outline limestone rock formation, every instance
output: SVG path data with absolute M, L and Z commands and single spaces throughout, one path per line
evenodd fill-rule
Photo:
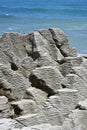
M 38 30 L 31 33 L 22 35 L 17 33 L 4 33 L 0 38 L 0 130 L 37 130 L 35 129 L 42 130 L 87 130 L 87 55 L 77 55 L 76 49 L 72 47 L 68 42 L 68 39 L 64 32 L 58 28 L 51 28 L 47 30 Z

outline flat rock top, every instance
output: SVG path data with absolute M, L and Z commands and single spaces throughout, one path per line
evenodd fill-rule
M 71 92 L 69 93 L 77 92 L 79 91 L 74 89 L 62 88 L 64 89 L 59 89 L 58 92 L 67 93 L 68 93 Z

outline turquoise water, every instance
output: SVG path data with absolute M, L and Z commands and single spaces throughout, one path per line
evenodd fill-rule
M 0 0 L 0 35 L 4 32 L 17 32 L 24 33 L 31 32 L 31 31 L 43 28 L 56 27 L 62 28 L 69 38 L 69 42 L 72 46 L 76 47 L 79 53 L 87 53 L 87 0 Z

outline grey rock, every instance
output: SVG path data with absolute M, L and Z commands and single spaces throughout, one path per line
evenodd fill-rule
M 14 120 L 13 122 L 12 119 L 7 119 L 3 118 L 5 119 L 0 119 L 0 129 L 3 130 L 8 130 L 12 128 L 14 124 Z
M 53 60 L 49 55 L 45 54 L 43 56 L 39 57 L 39 59 L 37 63 L 37 67 L 50 66 L 58 66 L 58 63 Z
M 51 130 L 87 130 L 87 108 L 86 104 L 87 100 L 87 55 L 77 55 L 76 49 L 72 48 L 68 43 L 68 39 L 62 30 L 53 28 L 46 30 L 38 30 L 34 32 L 27 34 L 22 35 L 17 33 L 4 33 L 0 38 L 0 119 L 0 129 L 7 130 L 11 129 L 12 130 L 30 130 L 35 129 L 44 130 L 42 129 Z M 13 119 L 8 119 L 6 118 L 15 118 Z
M 78 91 L 78 93 L 79 97 L 78 95 L 79 101 L 86 99 L 84 98 L 87 98 L 87 85 L 85 81 L 78 75 L 74 74 L 69 74 L 66 76 L 66 80 L 67 78 L 68 83 L 67 87 L 73 89 L 77 89 Z M 84 86 L 84 87 L 83 88 L 83 86 Z
M 42 125 L 38 125 L 30 127 L 31 130 L 33 129 L 46 130 L 58 130 L 60 128 L 57 126 L 53 126 L 49 124 L 40 124 Z
M 27 127 L 28 126 L 32 126 L 37 125 L 44 124 L 48 123 L 52 125 L 57 125 L 55 124 L 61 125 L 63 121 L 63 119 L 61 115 L 56 109 L 52 109 L 51 111 L 47 110 L 48 111 L 43 111 L 36 114 L 29 114 L 22 116 L 21 116 L 17 118 L 16 117 L 16 121 L 20 122 L 22 124 Z
M 73 67 L 77 67 L 82 66 L 83 62 L 82 57 L 66 57 L 62 59 L 61 62 L 60 69 L 61 73 L 65 76 L 68 74 L 73 73 L 75 73 L 75 70 L 74 72 Z
M 30 88 L 26 90 L 26 97 L 35 101 L 39 108 L 43 107 L 42 106 L 46 101 L 48 97 L 46 96 L 49 95 L 45 92 L 39 89 L 32 87 L 30 87 Z
M 11 103 L 12 107 L 13 106 L 15 114 L 18 115 L 22 115 L 27 114 L 31 113 L 29 114 L 34 113 L 38 112 L 37 111 L 37 106 L 35 102 L 35 101 L 27 99 L 22 99 L 22 100 L 14 102 Z
M 57 89 L 60 88 L 61 88 L 61 84 L 65 82 L 66 82 L 65 78 L 64 78 L 56 66 L 55 67 L 51 66 L 44 66 L 46 67 L 42 67 L 34 69 L 31 74 L 29 80 L 30 78 L 30 82 L 33 84 L 31 84 L 32 86 L 40 89 L 48 93 L 48 95 L 54 94 Z
M 60 126 L 55 125 L 57 126 L 53 126 L 50 124 L 40 124 L 42 125 L 37 125 L 29 127 L 24 127 L 20 129 L 16 128 L 11 129 L 13 130 L 60 130 L 59 127 Z
M 9 59 L 5 54 L 1 48 L 0 49 L 0 63 L 9 65 L 10 63 L 8 61 Z
M 74 67 L 73 69 L 75 74 L 79 76 L 83 81 L 87 82 L 87 73 L 86 69 L 82 66 L 78 66 L 80 67 Z
M 67 43 L 68 41 L 68 40 L 64 33 L 61 29 L 57 28 L 51 28 L 49 29 L 52 35 L 53 39 L 56 43 L 56 45 L 60 46 Z
M 8 99 L 4 96 L 0 96 L 0 118 L 4 117 L 2 118 L 8 118 L 14 115 L 13 114 L 13 113 L 10 106 L 8 102 Z
M 16 130 L 17 129 L 18 130 L 22 128 L 23 126 L 19 123 L 13 119 L 9 119 L 3 118 L 1 119 L 0 120 L 0 130 Z
M 10 83 L 11 90 L 10 97 L 11 95 L 11 100 L 15 100 L 22 99 L 24 95 L 25 90 L 29 87 L 28 83 L 29 83 L 28 79 L 27 79 L 24 77 L 19 73 L 13 71 L 8 67 L 2 64 L 0 64 L 0 78 L 2 78 L 2 77 L 7 80 L 7 84 L 8 82 L 7 87 Z M 6 85 L 5 83 L 4 85 Z
M 69 56 L 73 57 L 77 56 L 77 53 L 75 48 L 72 48 L 69 44 L 65 44 L 60 47 L 61 53 L 64 55 L 62 56 L 68 57 Z
M 77 108 L 81 109 L 82 110 L 87 110 L 87 99 L 84 100 L 79 102 L 77 106 Z
M 49 109 L 56 108 L 58 112 L 59 110 L 59 113 L 62 113 L 62 115 L 65 119 L 69 113 L 73 110 L 74 110 L 78 102 L 78 91 L 73 89 L 69 89 L 65 88 L 66 89 L 60 89 L 58 90 L 58 94 L 59 95 L 51 96 L 44 105 L 43 107 L 44 109 L 49 108 Z
M 87 111 L 82 110 L 84 111 L 78 110 L 74 110 L 64 122 L 61 128 L 61 130 L 86 130 L 87 126 Z
M 54 41 L 51 33 L 50 30 L 45 30 L 47 29 L 43 30 L 38 30 L 38 31 L 46 40 L 47 38 L 47 42 L 48 40 L 50 44 L 55 44 L 55 41 Z
M 19 71 L 24 77 L 28 78 L 32 70 L 36 68 L 37 66 L 37 62 L 36 61 L 32 61 L 34 60 L 30 57 L 24 57 L 21 63 L 21 68 L 20 66 Z
M 48 42 L 49 48 L 51 48 L 51 50 L 53 53 L 52 55 L 54 55 L 54 58 L 55 60 L 59 60 L 60 61 L 63 58 L 63 56 L 60 51 L 59 48 L 57 48 L 54 40 L 49 28 L 49 30 L 39 30 L 39 33 L 46 39 L 47 39 L 47 41 L 50 41 Z M 56 59 L 55 59 L 56 56 Z M 58 31 L 58 30 L 57 30 Z M 54 54 L 55 54 L 55 55 Z
M 30 41 L 32 41 L 32 53 L 34 58 L 36 59 L 42 56 L 47 55 L 47 56 L 52 58 L 52 59 L 57 61 L 58 60 L 62 58 L 63 58 L 63 57 L 60 51 L 56 46 L 55 44 L 51 43 L 48 41 L 47 40 L 47 39 L 42 36 L 44 35 L 42 35 L 38 32 L 37 31 L 33 33 L 32 36 L 31 38 L 30 36 Z

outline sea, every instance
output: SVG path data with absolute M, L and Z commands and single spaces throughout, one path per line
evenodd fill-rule
M 77 49 L 78 53 L 85 54 L 87 54 L 87 0 L 0 0 L 0 36 L 5 32 L 18 32 L 23 34 L 31 32 L 38 29 L 47 29 L 53 27 L 57 28 L 61 28 L 65 33 L 68 37 L 69 41 L 70 44 Z

